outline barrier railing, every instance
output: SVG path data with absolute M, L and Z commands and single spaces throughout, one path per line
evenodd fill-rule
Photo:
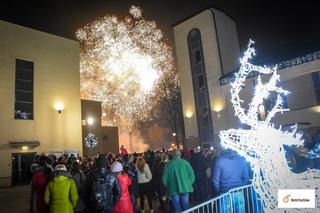
M 247 185 L 241 187 L 235 188 L 231 190 L 226 193 L 205 202 L 191 208 L 182 213 L 264 213 L 260 197 L 255 191 L 251 185 Z

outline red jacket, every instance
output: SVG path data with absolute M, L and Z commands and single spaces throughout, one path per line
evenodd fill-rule
M 116 204 L 114 208 L 114 213 L 133 213 L 133 209 L 131 201 L 130 196 L 128 189 L 128 186 L 132 184 L 131 180 L 127 174 L 118 174 L 117 177 L 119 181 L 121 188 L 121 196 L 119 202 L 117 203 Z
M 121 148 L 120 150 L 120 154 L 121 156 L 125 154 L 128 154 L 128 152 L 125 148 Z
M 44 201 L 44 193 L 47 185 L 49 181 L 49 179 L 45 173 L 43 172 L 38 172 L 34 174 L 32 181 L 32 183 L 36 193 L 36 204 L 37 212 L 40 213 L 48 213 L 50 212 L 49 207 Z

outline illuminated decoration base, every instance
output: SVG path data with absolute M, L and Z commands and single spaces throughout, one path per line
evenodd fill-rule
M 283 131 L 280 126 L 279 130 L 270 122 L 277 112 L 281 113 L 289 110 L 283 108 L 282 101 L 282 96 L 287 95 L 289 92 L 276 85 L 279 80 L 280 82 L 280 77 L 277 73 L 277 67 L 271 68 L 265 66 L 263 67 L 254 65 L 248 62 L 256 52 L 252 46 L 253 42 L 254 43 L 251 39 L 242 59 L 240 59 L 241 66 L 239 72 L 235 74 L 235 80 L 231 85 L 231 101 L 235 111 L 235 115 L 239 118 L 241 122 L 248 125 L 251 128 L 247 130 L 241 129 L 231 129 L 219 132 L 222 146 L 236 151 L 248 161 L 253 171 L 253 177 L 252 184 L 256 191 L 260 196 L 262 200 L 262 204 L 265 212 L 281 212 L 284 210 L 277 208 L 278 197 L 277 199 L 278 189 L 316 189 L 316 206 L 320 207 L 319 197 L 320 175 L 320 170 L 311 170 L 298 174 L 291 171 L 287 162 L 283 145 L 288 145 L 303 146 L 302 134 L 297 131 L 297 126 L 293 126 L 290 131 Z M 246 111 L 240 104 L 244 101 L 240 99 L 239 94 L 245 83 L 246 78 L 255 71 L 258 75 L 254 95 Z M 264 120 L 259 120 L 259 106 L 270 96 L 271 92 L 278 94 L 275 104 L 269 112 Z M 315 212 L 315 209 L 291 209 L 286 212 Z M 268 82 L 263 83 L 259 74 L 270 74 L 271 76 Z
M 98 139 L 94 133 L 89 133 L 85 139 L 85 145 L 89 148 L 95 148 L 98 143 Z

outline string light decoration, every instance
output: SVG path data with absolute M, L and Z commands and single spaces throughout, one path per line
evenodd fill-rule
M 174 64 L 174 60 L 172 50 L 167 44 L 163 34 L 154 21 L 147 21 L 142 16 L 142 10 L 138 7 L 132 5 L 129 11 L 129 15 L 121 18 L 111 15 L 105 16 L 96 20 L 77 30 L 76 36 L 80 43 L 80 66 L 81 98 L 91 100 L 102 101 L 102 110 L 106 115 L 101 119 L 107 119 L 113 124 L 123 127 L 129 128 L 133 126 L 136 120 L 149 120 L 152 112 L 157 104 L 164 97 L 173 95 L 161 87 L 161 82 L 168 80 L 174 84 L 177 92 L 179 87 L 178 76 Z
M 255 43 L 250 39 L 246 52 L 240 60 L 241 66 L 239 72 L 235 74 L 235 80 L 231 85 L 231 101 L 235 111 L 235 115 L 239 118 L 241 122 L 248 125 L 250 129 L 232 129 L 221 131 L 219 136 L 223 147 L 234 150 L 249 162 L 253 173 L 252 185 L 261 198 L 263 207 L 265 212 L 278 212 L 283 210 L 277 208 L 277 193 L 278 189 L 316 189 L 316 205 L 320 208 L 319 197 L 319 191 L 320 181 L 316 178 L 320 178 L 320 170 L 308 170 L 302 173 L 293 173 L 290 169 L 287 162 L 283 145 L 288 145 L 303 146 L 302 134 L 297 131 L 297 125 L 293 126 L 290 131 L 284 131 L 280 128 L 276 129 L 270 120 L 279 112 L 289 111 L 283 108 L 282 101 L 282 96 L 290 93 L 275 84 L 280 81 L 280 77 L 277 73 L 277 67 L 272 68 L 253 65 L 249 61 L 255 54 L 255 49 L 251 46 Z M 252 72 L 257 72 L 258 74 L 254 95 L 248 107 L 246 111 L 240 104 L 244 101 L 238 96 L 244 85 L 247 77 Z M 271 94 L 271 92 L 275 92 L 277 96 L 274 106 L 268 113 L 264 120 L 259 119 L 258 113 L 259 107 Z M 268 82 L 262 83 L 260 74 L 270 74 L 271 76 Z M 314 212 L 314 209 L 293 209 L 289 212 Z
M 96 147 L 98 143 L 98 139 L 94 133 L 89 133 L 85 139 L 85 143 L 86 147 L 90 148 L 94 148 Z
M 320 144 L 318 143 L 319 144 L 315 144 L 313 148 L 313 149 L 310 150 L 307 154 L 306 158 L 311 159 L 315 159 L 320 158 Z

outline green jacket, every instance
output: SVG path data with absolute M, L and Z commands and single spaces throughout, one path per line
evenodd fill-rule
M 162 176 L 162 181 L 164 185 L 168 190 L 170 196 L 181 193 L 186 193 L 193 192 L 193 187 L 192 185 L 195 180 L 195 177 L 194 172 L 191 166 L 187 161 L 182 159 L 179 157 L 175 158 L 174 158 L 168 162 L 164 169 L 163 178 Z
M 46 188 L 44 198 L 45 202 L 50 205 L 50 213 L 73 213 L 73 208 L 75 208 L 77 203 L 78 198 L 78 194 L 76 185 L 74 180 L 65 176 L 56 176 L 58 177 L 54 177 L 54 179 L 49 182 Z

